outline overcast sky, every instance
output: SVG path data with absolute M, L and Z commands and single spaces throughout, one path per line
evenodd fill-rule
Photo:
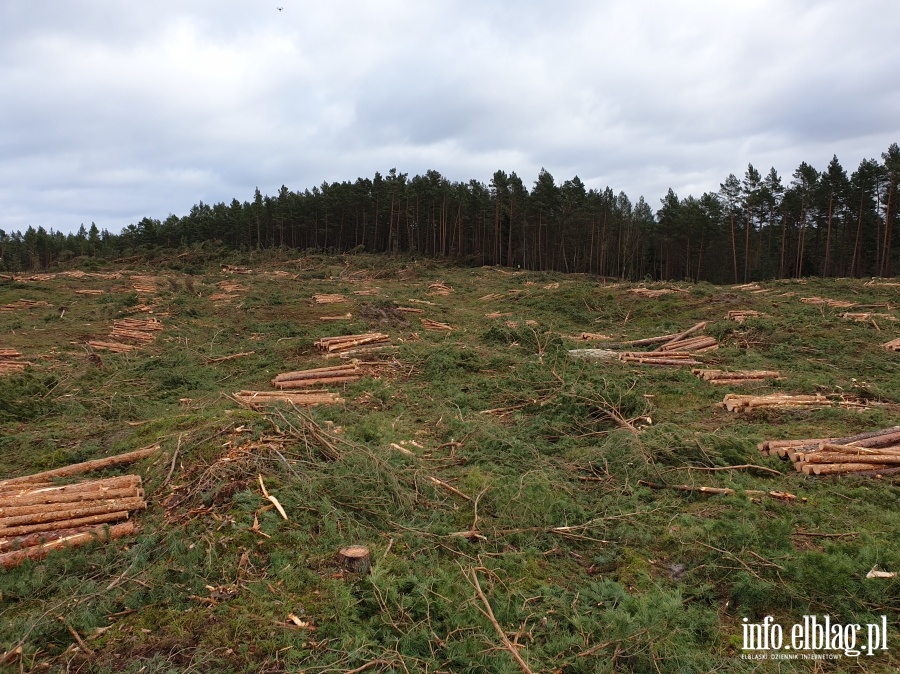
M 560 182 L 577 175 L 590 187 L 625 192 L 633 201 L 643 195 L 654 211 L 670 186 L 681 197 L 716 190 L 730 172 L 742 177 L 749 162 L 764 174 L 773 165 L 787 183 L 801 160 L 823 170 L 835 153 L 849 173 L 865 158 L 877 158 L 900 138 L 900 3 L 895 0 L 814 1 L 790 0 L 457 1 L 165 0 L 143 3 L 114 0 L 1 0 L 0 5 L 0 229 L 24 231 L 29 225 L 67 232 L 92 222 L 113 232 L 146 216 L 185 215 L 194 204 L 252 200 L 254 188 L 274 195 L 282 184 L 293 190 L 387 172 L 392 166 L 412 176 L 433 169 L 454 181 L 489 180 L 495 170 L 515 171 L 530 188 L 543 166 Z

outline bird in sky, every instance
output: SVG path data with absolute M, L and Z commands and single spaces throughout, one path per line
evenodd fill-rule
M 283 10 L 283 7 L 277 7 L 277 9 L 279 12 Z

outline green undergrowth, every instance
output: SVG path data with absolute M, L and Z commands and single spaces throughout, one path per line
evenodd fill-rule
M 229 672 L 522 672 L 498 633 L 497 626 L 534 672 L 624 672 L 896 671 L 900 580 L 865 578 L 870 569 L 900 570 L 898 478 L 810 478 L 756 449 L 763 439 L 840 436 L 900 424 L 900 359 L 880 345 L 897 335 L 893 325 L 846 322 L 838 310 L 803 304 L 800 297 L 816 296 L 895 306 L 889 289 L 852 280 L 770 282 L 762 295 L 704 284 L 674 284 L 680 291 L 651 300 L 585 276 L 460 267 L 402 257 L 301 255 L 284 251 L 240 255 L 195 251 L 189 257 L 149 260 L 142 267 L 102 267 L 118 279 L 68 277 L 0 284 L 0 305 L 26 298 L 53 306 L 0 313 L 0 347 L 18 349 L 34 366 L 0 380 L 0 475 L 15 476 L 158 444 L 159 454 L 108 474 L 140 473 L 150 507 L 137 515 L 140 533 L 111 543 L 58 552 L 0 573 L 0 653 L 23 648 L 11 671 L 165 672 L 202 670 Z M 783 379 L 754 385 L 755 393 L 822 393 L 860 406 L 731 414 L 718 406 L 726 392 L 681 370 L 572 359 L 567 350 L 604 345 L 577 339 L 582 332 L 603 333 L 616 342 L 678 332 L 703 319 L 721 347 L 702 356 L 705 368 L 781 370 Z M 267 390 L 278 372 L 337 364 L 312 348 L 316 338 L 373 330 L 390 333 L 392 348 L 359 355 L 370 375 L 339 387 L 344 403 L 305 410 L 288 407 L 245 409 L 231 397 L 237 390 Z M 813 614 L 844 624 L 890 622 L 889 650 L 870 657 L 766 662 L 742 659 L 742 620 L 792 625 Z M 155 341 L 128 354 L 91 356 L 85 342 L 108 335 L 115 318 L 148 316 L 138 305 L 150 305 L 165 327 Z M 337 551 L 351 543 L 368 546 L 372 562 L 368 574 L 343 569 Z M 139 296 L 127 284 L 131 273 L 157 278 L 157 294 Z M 398 307 L 418 308 L 453 331 L 430 331 Z M 725 319 L 730 309 L 756 309 L 764 314 L 740 324 Z M 223 281 L 244 286 L 226 301 L 211 300 Z M 343 293 L 345 304 L 315 305 L 316 293 Z M 691 487 L 732 488 L 733 495 L 709 495 Z M 284 520 L 263 493 L 261 482 L 289 517 Z M 453 288 L 445 297 L 428 289 L 437 280 Z M 251 268 L 248 274 L 229 274 L 220 264 Z M 82 288 L 104 289 L 102 296 L 76 294 Z M 349 321 L 318 320 L 351 312 Z M 797 499 L 773 498 L 767 492 L 787 492 Z

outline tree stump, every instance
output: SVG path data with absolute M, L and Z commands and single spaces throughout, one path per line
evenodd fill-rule
M 367 573 L 370 567 L 370 552 L 367 547 L 356 545 L 345 547 L 340 549 L 338 555 L 339 563 L 345 568 L 352 572 L 362 574 Z

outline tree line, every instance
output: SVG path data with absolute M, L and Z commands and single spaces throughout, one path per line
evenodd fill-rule
M 899 211 L 900 149 L 895 142 L 877 159 L 864 159 L 850 175 L 836 157 L 821 171 L 803 161 L 786 181 L 773 167 L 764 176 L 750 163 L 741 178 L 731 173 L 715 192 L 680 197 L 670 188 L 655 213 L 642 197 L 634 203 L 625 193 L 587 188 L 578 177 L 560 182 L 543 169 L 529 189 L 515 172 L 496 171 L 487 185 L 480 181 L 452 182 L 435 170 L 411 177 L 398 171 L 291 192 L 285 185 L 273 197 L 256 190 L 252 201 L 194 205 L 188 214 L 159 220 L 147 217 L 115 234 L 92 225 L 70 234 L 31 228 L 9 234 L 0 230 L 0 267 L 7 271 L 41 271 L 79 257 L 114 259 L 213 241 L 236 251 L 276 248 L 330 252 L 412 253 L 490 265 L 584 273 L 624 279 L 685 279 L 723 283 L 808 276 L 891 276 L 899 258 L 892 239 Z

